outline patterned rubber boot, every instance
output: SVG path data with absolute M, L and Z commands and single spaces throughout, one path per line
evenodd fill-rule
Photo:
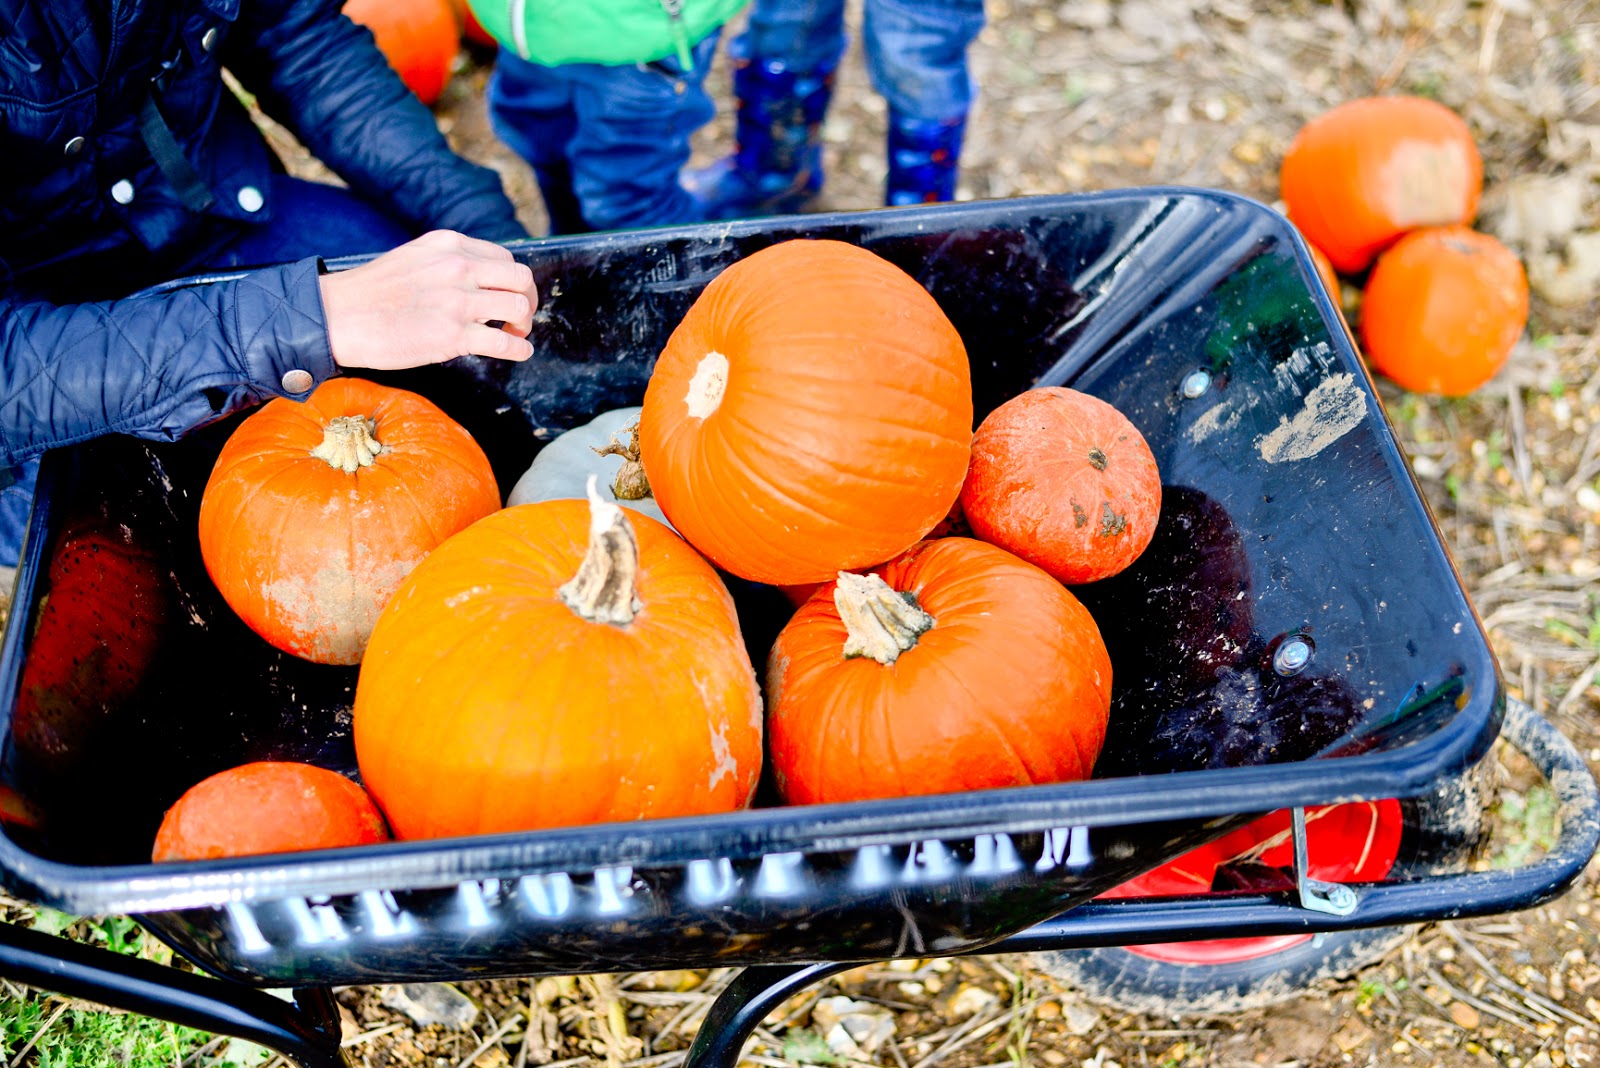
M 704 168 L 686 172 L 681 183 L 703 206 L 707 220 L 721 220 L 798 212 L 817 194 L 823 183 L 821 126 L 834 86 L 834 70 L 795 71 L 778 62 L 738 55 L 730 48 L 735 67 L 732 81 L 737 102 L 736 152 Z
M 966 122 L 966 116 L 943 122 L 909 118 L 891 109 L 888 136 L 888 167 L 885 201 L 888 206 L 897 206 L 950 201 L 954 199 L 958 167 Z

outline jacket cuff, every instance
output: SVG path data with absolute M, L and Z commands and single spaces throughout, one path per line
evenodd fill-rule
M 287 264 L 245 275 L 237 284 L 235 311 L 243 359 L 250 384 L 263 395 L 303 400 L 324 381 L 340 372 L 332 356 L 319 281 L 324 266 L 317 256 Z

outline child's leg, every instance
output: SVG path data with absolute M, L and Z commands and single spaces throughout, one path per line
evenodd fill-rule
M 792 71 L 831 71 L 837 67 L 845 49 L 844 24 L 844 0 L 756 0 L 751 8 L 747 28 L 730 48 L 730 54 L 736 51 L 756 62 L 777 65 Z
M 953 200 L 958 163 L 966 120 L 976 91 L 967 64 L 967 49 L 984 25 L 983 0 L 866 0 L 863 27 L 864 49 L 871 80 L 889 104 L 887 204 L 903 204 Z
M 529 63 L 501 48 L 488 84 L 487 103 L 491 124 L 498 137 L 530 164 L 538 181 L 553 235 L 590 230 L 581 212 L 574 192 L 568 150 L 576 129 L 572 68 L 550 68 Z
M 635 228 L 699 221 L 704 216 L 699 206 L 678 181 L 690 155 L 692 134 L 714 117 L 715 106 L 703 86 L 704 77 L 713 60 L 719 34 L 714 32 L 694 47 L 692 68 L 685 71 L 674 56 L 648 64 L 608 67 L 593 65 L 575 66 L 574 103 L 578 123 L 568 148 L 574 187 L 585 220 L 596 230 Z
M 686 177 L 686 183 L 706 207 L 708 218 L 727 218 L 795 211 L 819 191 L 823 182 L 821 127 L 833 88 L 833 75 L 845 48 L 843 0 L 755 0 L 746 31 L 730 44 L 729 55 L 735 65 L 733 80 L 738 109 L 735 154 Z

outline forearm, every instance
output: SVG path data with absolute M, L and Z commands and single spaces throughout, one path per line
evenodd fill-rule
M 0 293 L 0 461 L 12 464 L 51 449 L 112 432 L 170 441 L 198 426 L 275 396 L 301 396 L 337 371 L 329 349 L 315 258 L 254 272 L 239 279 L 107 302 L 64 305 L 18 301 Z
M 468 162 L 451 151 L 431 112 L 406 88 L 374 45 L 370 33 L 337 13 L 336 6 L 325 2 L 268 2 L 247 3 L 230 39 L 225 60 L 270 115 L 294 132 L 304 144 L 355 190 L 399 213 L 419 230 L 448 228 L 488 240 L 503 241 L 527 237 L 495 171 Z

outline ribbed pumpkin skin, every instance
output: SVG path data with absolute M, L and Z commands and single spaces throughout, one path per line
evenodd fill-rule
M 1489 381 L 1503 366 L 1526 326 L 1529 313 L 1529 289 L 1521 262 L 1513 252 L 1492 236 L 1462 226 L 1414 231 L 1380 256 L 1368 280 L 1361 309 L 1360 328 L 1364 351 L 1375 369 L 1408 390 L 1456 396 L 1466 395 Z
M 361 667 L 354 709 L 354 741 L 363 779 L 399 838 L 430 838 L 732 811 L 747 805 L 759 776 L 762 754 L 762 705 L 731 597 L 713 569 L 666 526 L 637 512 L 627 512 L 639 545 L 638 615 L 624 627 L 582 620 L 556 593 L 577 572 L 589 539 L 589 511 L 585 501 L 562 499 L 515 506 L 490 516 L 442 544 L 406 581 L 378 621 Z
M 430 402 L 413 393 L 352 377 L 325 381 L 304 403 L 277 398 L 244 420 L 225 443 L 206 485 L 199 515 L 199 542 L 209 575 L 230 606 L 258 634 L 278 648 L 316 663 L 357 664 L 381 608 L 406 574 L 444 538 L 500 507 L 499 489 L 486 456 L 467 431 Z M 376 438 L 384 447 L 370 466 L 348 474 L 311 453 L 324 439 L 325 427 L 335 417 L 363 415 L 376 419 Z
M 1314 118 L 1299 131 L 1285 155 L 1280 168 L 1280 190 L 1289 218 L 1341 273 L 1354 274 L 1366 269 L 1376 254 L 1413 228 L 1469 222 L 1475 217 L 1482 189 L 1482 158 L 1465 121 L 1449 108 L 1425 97 L 1394 96 L 1362 98 L 1346 102 Z
M 389 837 L 380 813 L 359 785 L 333 771 L 302 763 L 266 761 L 243 765 L 220 772 L 191 787 L 165 814 L 152 853 L 153 861 L 200 859 L 353 846 L 386 841 Z
M 1111 662 L 1094 620 L 1074 595 L 1043 571 L 994 546 L 966 538 L 943 538 L 921 544 L 875 571 L 897 592 L 910 592 L 936 623 L 890 666 L 866 657 L 844 658 L 846 629 L 828 587 L 804 603 L 780 635 L 770 654 L 767 673 L 769 751 L 780 792 L 790 804 L 826 803 L 1082 780 L 1089 775 L 1105 738 L 1112 682 Z
M 978 538 L 1005 548 L 1070 585 L 1095 581 L 1122 571 L 1144 551 L 1154 534 L 1159 515 L 1162 486 L 1156 462 L 1142 434 L 1112 405 L 1091 395 L 1064 387 L 1039 387 L 1015 396 L 990 413 L 974 436 L 971 464 L 960 499 L 967 523 Z
M 732 264 L 708 285 L 672 334 L 648 383 L 641 419 L 641 457 L 655 497 L 678 531 L 719 567 L 750 580 L 777 585 L 828 581 L 839 571 L 886 561 L 914 544 L 943 518 L 959 492 L 968 460 L 973 412 L 969 366 L 962 340 L 931 296 L 908 274 L 871 252 L 836 240 L 789 240 Z M 713 408 L 702 401 L 722 357 L 726 359 L 725 390 Z

